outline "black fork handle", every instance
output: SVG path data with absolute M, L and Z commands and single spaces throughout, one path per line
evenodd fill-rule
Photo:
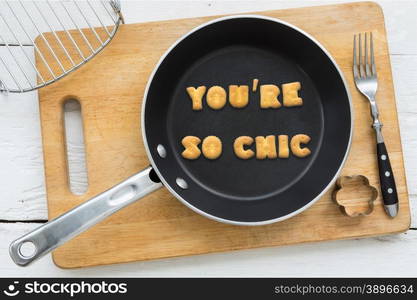
M 388 214 L 392 217 L 395 217 L 398 212 L 398 196 L 394 176 L 392 170 L 388 153 L 384 142 L 379 142 L 381 143 L 377 143 L 377 154 L 378 158 L 379 174 L 382 196 L 384 204 Z M 388 208 L 392 208 L 389 213 Z

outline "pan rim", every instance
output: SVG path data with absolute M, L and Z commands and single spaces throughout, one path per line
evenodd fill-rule
M 152 166 L 165 188 L 183 204 L 195 212 L 207 218 L 223 223 L 235 225 L 252 226 L 266 225 L 286 220 L 302 212 L 310 207 L 320 199 L 331 187 L 337 179 L 345 164 L 351 149 L 352 140 L 353 136 L 354 114 L 351 94 L 345 77 L 335 60 L 324 46 L 308 33 L 297 27 L 283 20 L 266 16 L 254 14 L 239 14 L 237 15 L 225 16 L 208 21 L 194 28 L 175 41 L 166 51 L 155 66 L 148 80 L 144 93 L 141 114 L 141 132 L 147 156 Z M 145 108 L 147 101 L 149 89 L 160 66 L 167 56 L 171 53 L 173 49 L 189 36 L 195 32 L 209 25 L 227 20 L 241 18 L 249 18 L 266 20 L 281 24 L 299 32 L 318 46 L 325 55 L 326 55 L 337 71 L 341 79 L 348 98 L 351 123 L 350 126 L 349 139 L 344 156 L 337 171 L 332 179 L 327 185 L 314 199 L 310 200 L 307 204 L 288 214 L 280 217 L 267 220 L 251 222 L 243 221 L 238 221 L 222 218 L 208 213 L 192 205 L 175 191 L 165 179 L 156 165 L 151 154 L 146 136 L 145 121 Z

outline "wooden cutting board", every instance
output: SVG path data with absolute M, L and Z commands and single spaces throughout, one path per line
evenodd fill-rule
M 351 218 L 343 215 L 328 193 L 306 211 L 286 221 L 270 225 L 255 227 L 242 227 L 218 223 L 201 216 L 186 208 L 164 188 L 117 213 L 54 251 L 53 258 L 57 265 L 64 268 L 71 268 L 249 248 L 273 246 L 316 241 L 362 237 L 406 231 L 411 220 L 394 92 L 383 13 L 377 4 L 369 2 L 346 4 L 260 12 L 256 14 L 279 18 L 300 27 L 321 42 L 331 53 L 345 74 L 352 94 L 355 117 L 354 137 L 352 148 L 342 175 L 362 174 L 369 178 L 371 184 L 379 189 L 374 137 L 368 105 L 364 98 L 360 96 L 353 84 L 351 69 L 353 33 L 372 31 L 374 35 L 379 85 L 378 98 L 385 137 L 396 179 L 400 202 L 400 213 L 393 221 L 386 216 L 379 195 L 373 213 L 367 217 Z M 198 18 L 122 25 L 112 43 L 89 63 L 57 83 L 39 90 L 49 218 L 53 218 L 112 186 L 149 165 L 140 134 L 140 110 L 145 86 L 149 76 L 160 57 L 173 42 L 194 27 L 216 17 Z M 67 168 L 63 122 L 63 100 L 74 97 L 81 102 L 84 128 L 89 187 L 87 192 L 81 196 L 72 195 L 68 186 Z M 352 193 L 352 200 L 359 196 Z

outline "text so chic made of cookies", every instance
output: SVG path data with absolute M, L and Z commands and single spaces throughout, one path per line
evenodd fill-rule
M 290 137 L 287 135 L 272 135 L 251 137 L 249 136 L 242 136 L 236 137 L 233 143 L 233 151 L 236 156 L 244 161 L 255 157 L 260 160 L 266 159 L 287 158 L 291 155 L 301 158 L 309 156 L 312 151 L 307 147 L 311 139 L 308 135 L 300 133 Z M 203 110 L 203 98 L 205 97 L 208 108 L 215 110 L 221 110 L 228 102 L 231 106 L 237 109 L 245 108 L 249 102 L 249 85 L 228 85 L 228 94 L 222 86 L 213 86 L 207 89 L 206 86 L 191 87 L 187 87 L 186 91 L 189 96 L 191 105 L 193 111 L 198 111 Z M 261 109 L 278 109 L 282 107 L 295 107 L 303 105 L 303 99 L 299 97 L 299 93 L 301 86 L 300 82 L 291 82 L 280 85 L 282 87 L 272 84 L 266 84 L 260 85 L 260 91 L 259 104 Z M 194 160 L 198 159 L 202 156 L 207 159 L 214 160 L 220 157 L 223 151 L 222 140 L 218 137 L 213 135 L 202 138 L 192 135 L 183 137 L 181 142 L 184 148 L 182 153 L 182 157 L 189 160 Z M 254 78 L 251 91 L 255 92 L 258 87 L 259 80 Z

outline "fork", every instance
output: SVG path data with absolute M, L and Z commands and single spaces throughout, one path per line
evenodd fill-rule
M 379 113 L 375 95 L 376 96 L 378 84 L 377 79 L 377 74 L 374 55 L 373 38 L 372 33 L 364 33 L 364 48 L 362 45 L 362 34 L 358 34 L 358 43 L 357 40 L 357 35 L 354 35 L 353 60 L 353 72 L 355 84 L 358 90 L 369 100 L 371 113 L 373 120 L 372 126 L 376 132 L 377 152 L 377 157 L 379 170 L 379 174 L 382 196 L 386 213 L 391 217 L 395 217 L 398 213 L 398 198 L 394 175 L 392 171 L 388 153 L 384 141 L 382 133 L 382 124 L 379 118 Z

